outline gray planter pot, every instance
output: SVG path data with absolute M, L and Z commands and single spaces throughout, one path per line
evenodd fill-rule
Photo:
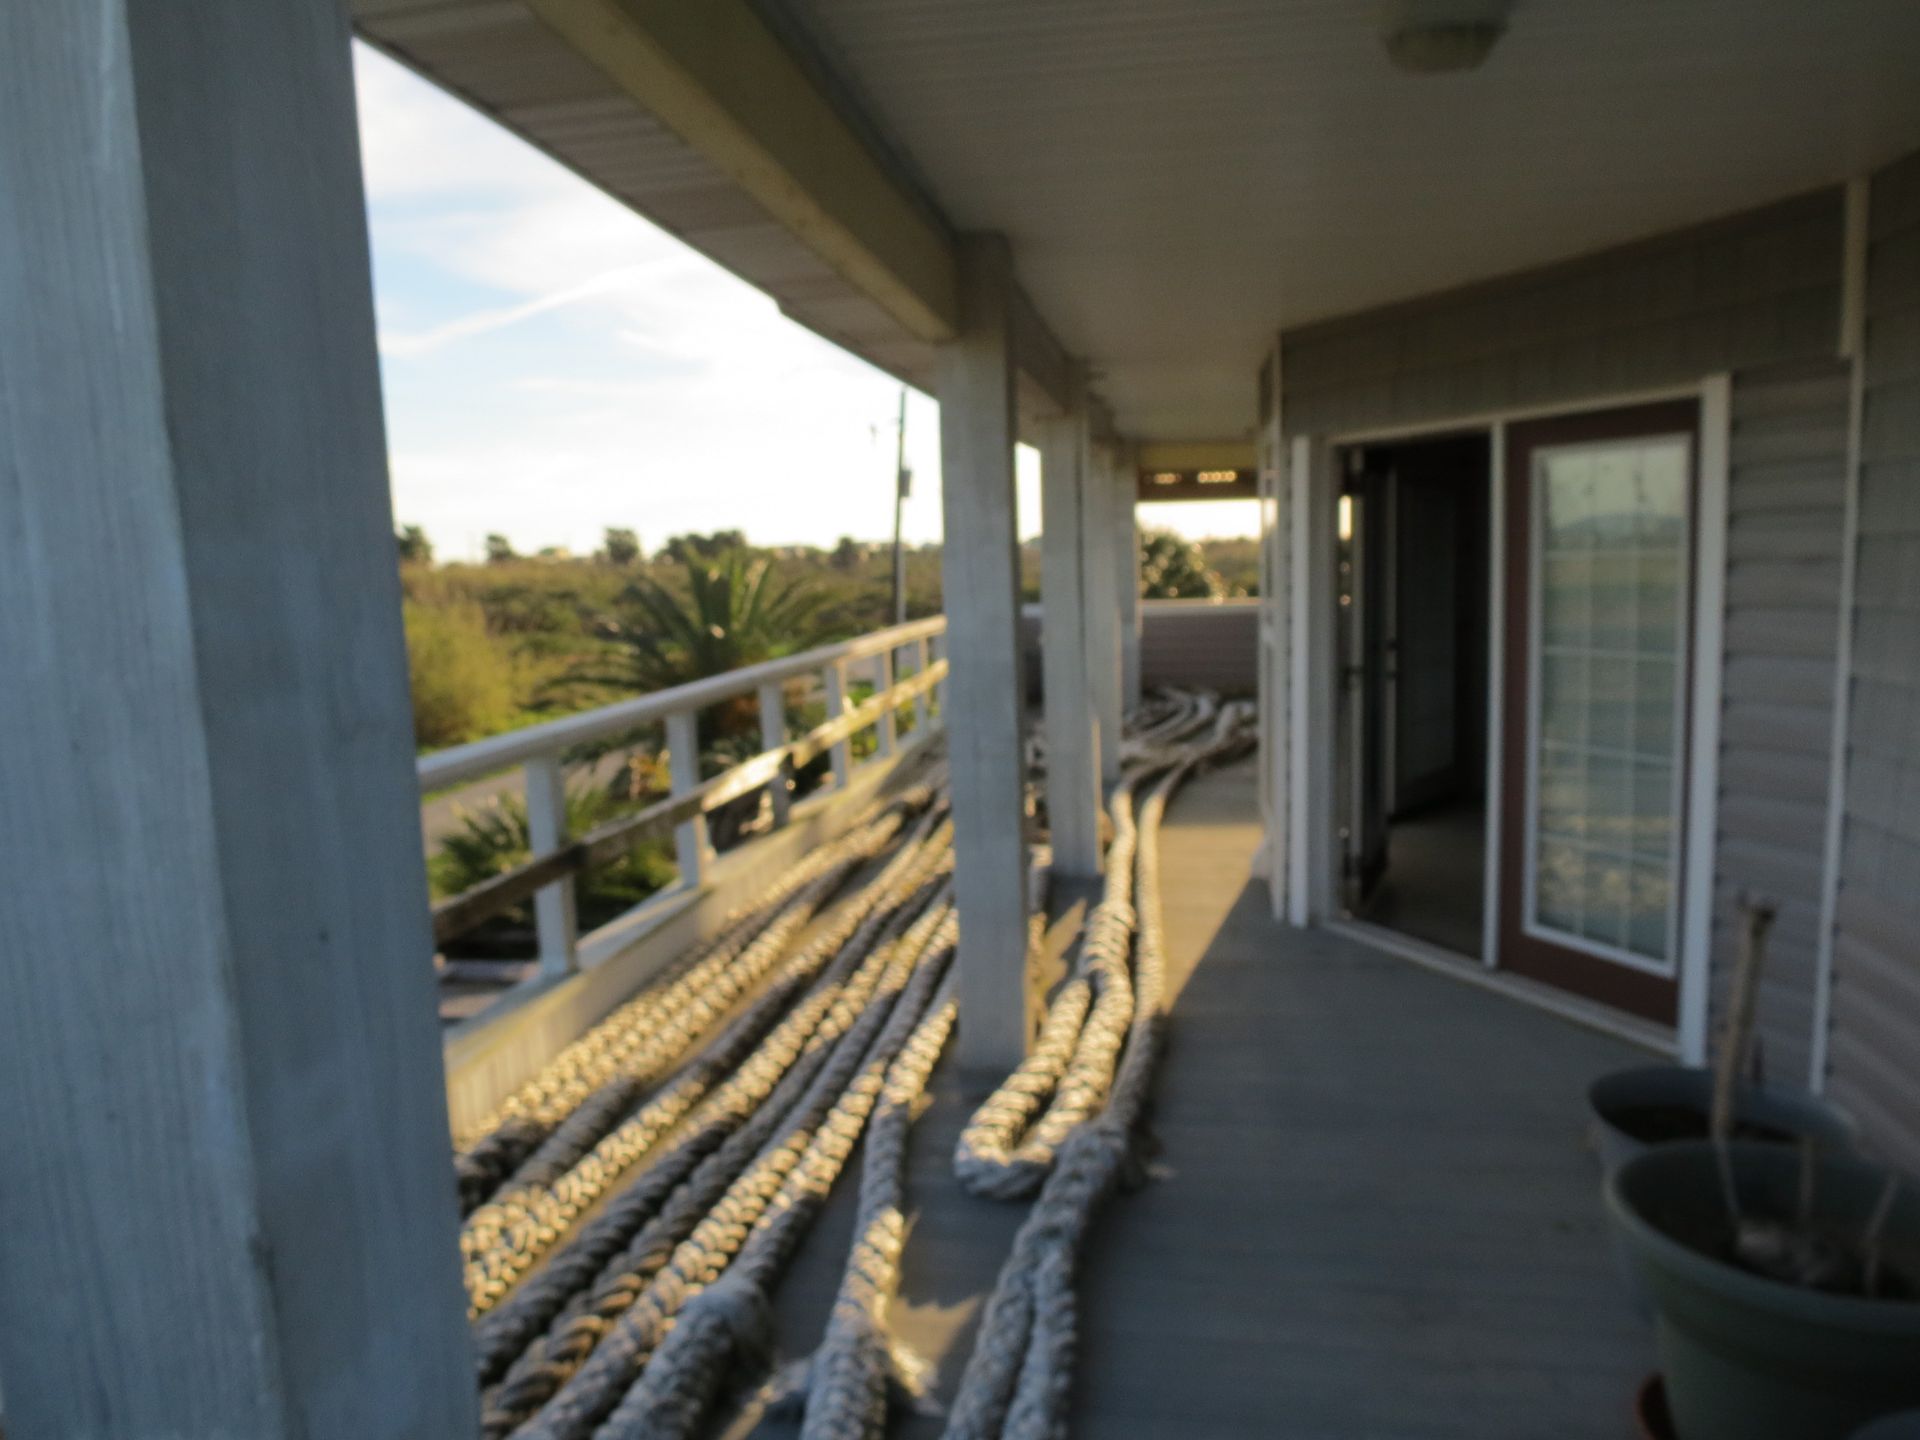
M 1588 1101 L 1593 1135 L 1605 1178 L 1622 1165 L 1648 1150 L 1652 1144 L 1619 1125 L 1617 1118 L 1638 1111 L 1666 1108 L 1691 1111 L 1704 1117 L 1710 1110 L 1713 1078 L 1705 1069 L 1665 1064 L 1635 1067 L 1606 1074 L 1589 1086 Z M 1810 1138 L 1823 1148 L 1850 1150 L 1856 1138 L 1853 1123 L 1841 1110 L 1809 1094 L 1797 1091 L 1741 1087 L 1736 1093 L 1736 1123 L 1760 1125 L 1794 1138 Z M 1637 1275 L 1622 1242 L 1616 1237 L 1613 1243 L 1615 1268 L 1634 1311 L 1649 1322 L 1653 1318 L 1652 1300 Z
M 1920 1299 L 1866 1299 L 1821 1293 L 1755 1275 L 1696 1248 L 1724 1229 L 1724 1203 L 1712 1144 L 1697 1142 L 1662 1145 L 1623 1165 L 1607 1182 L 1610 1216 L 1656 1306 L 1658 1346 L 1676 1432 L 1686 1440 L 1843 1440 L 1879 1417 L 1920 1405 Z M 1886 1171 L 1850 1155 L 1826 1153 L 1815 1160 L 1814 1217 L 1842 1234 L 1859 1234 L 1881 1193 Z M 1736 1143 L 1729 1150 L 1743 1214 L 1790 1217 L 1799 1202 L 1800 1152 L 1778 1145 Z M 1899 1195 L 1883 1231 L 1885 1263 L 1910 1281 L 1920 1276 L 1920 1190 L 1909 1182 Z
M 1647 1150 L 1650 1144 L 1620 1126 L 1615 1118 L 1636 1110 L 1669 1108 L 1707 1115 L 1711 1104 L 1713 1077 L 1705 1069 L 1672 1065 L 1650 1065 L 1612 1072 L 1593 1082 L 1587 1094 L 1597 1145 L 1605 1174 Z M 1842 1111 L 1810 1094 L 1794 1090 L 1743 1086 L 1736 1092 L 1735 1123 L 1763 1126 L 1795 1139 L 1810 1138 L 1824 1148 L 1851 1149 L 1854 1143 L 1854 1125 Z

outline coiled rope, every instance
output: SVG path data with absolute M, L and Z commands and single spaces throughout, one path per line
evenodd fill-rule
M 930 782 L 909 790 L 860 819 L 838 840 L 816 850 L 777 879 L 769 891 L 725 921 L 718 936 L 568 1047 L 469 1133 L 457 1136 L 455 1164 L 464 1215 L 478 1207 L 601 1088 L 626 1082 L 627 1094 L 646 1087 L 686 1052 L 714 1017 L 762 976 L 785 942 L 857 866 L 883 849 L 910 816 L 930 804 L 937 787 Z M 602 1116 L 619 1113 L 619 1100 L 610 1092 L 597 1109 Z
M 899 920 L 901 908 L 923 886 L 933 867 L 950 862 L 951 827 L 938 806 L 926 814 L 878 877 L 839 908 L 822 934 L 789 961 L 769 992 L 714 1047 L 550 1184 L 533 1183 L 503 1193 L 469 1217 L 461 1237 L 471 1312 L 480 1316 L 497 1304 L 514 1282 L 561 1239 L 575 1220 L 663 1139 L 735 1064 L 760 1030 L 782 1011 L 787 1001 L 832 958 L 836 961 L 823 982 L 760 1046 L 768 1059 L 739 1072 L 696 1120 L 709 1121 L 715 1115 L 743 1118 L 771 1089 L 771 1080 L 809 1047 L 809 1035 L 843 988 L 843 977 Z
M 870 1003 L 864 1004 L 781 1128 L 714 1203 L 701 1196 L 674 1200 L 655 1223 L 663 1233 L 650 1238 L 644 1231 L 635 1248 L 647 1251 L 626 1275 L 613 1276 L 599 1306 L 569 1323 L 559 1338 L 592 1340 L 592 1350 L 524 1428 L 511 1432 L 528 1440 L 585 1440 L 611 1412 L 639 1376 L 684 1304 L 726 1270 L 763 1214 L 787 1193 L 787 1181 L 810 1149 L 813 1139 L 875 1050 L 903 1045 L 910 1026 L 888 1024 L 904 994 L 924 994 L 931 981 L 911 982 L 923 954 L 951 948 L 931 945 L 935 930 L 950 917 L 944 902 L 929 909 L 885 955 L 885 975 Z M 677 1243 L 669 1243 L 679 1221 L 695 1220 Z
M 868 813 L 727 922 L 720 935 L 584 1037 L 463 1141 L 463 1186 L 471 1208 L 462 1236 L 482 1391 L 484 1440 L 655 1440 L 699 1434 L 732 1380 L 771 1365 L 768 1296 L 865 1133 L 856 1241 L 826 1336 L 806 1374 L 804 1434 L 816 1440 L 883 1434 L 889 1383 L 911 1390 L 919 1367 L 886 1333 L 904 1239 L 904 1150 L 915 1107 L 956 1019 L 949 976 L 958 930 L 951 900 L 952 831 L 941 773 Z M 1246 742 L 1245 707 L 1219 707 L 1211 698 L 1168 693 L 1141 707 L 1122 753 L 1128 774 L 1115 799 L 1107 886 L 1084 931 L 1073 976 L 1051 1004 L 1036 1053 L 972 1119 L 955 1160 L 965 1184 L 983 1195 L 1040 1196 L 1003 1271 L 955 1407 L 953 1436 L 1054 1436 L 1061 1422 L 1075 1328 L 1073 1269 L 1088 1216 L 1127 1167 L 1162 1022 L 1156 833 L 1167 795 L 1191 769 Z M 1161 777 L 1134 818 L 1136 793 Z M 711 1041 L 703 1038 L 757 989 Z
M 1133 948 L 1134 1015 L 1105 1110 L 1068 1135 L 998 1278 L 950 1415 L 946 1440 L 1055 1440 L 1064 1434 L 1077 1332 L 1076 1268 L 1090 1218 L 1135 1162 L 1136 1134 L 1164 1037 L 1164 931 L 1159 882 L 1158 833 L 1168 797 L 1197 767 L 1242 752 L 1251 741 L 1247 706 L 1222 708 L 1208 740 L 1179 754 L 1145 755 L 1143 769 L 1165 769 L 1140 811 L 1135 867 L 1139 922 Z
M 743 1095 L 716 1124 L 700 1128 L 582 1234 L 580 1239 L 514 1297 L 513 1306 L 533 1309 L 539 1324 L 550 1320 L 543 1338 L 524 1352 L 486 1402 L 484 1421 L 488 1434 L 508 1433 L 562 1387 L 701 1221 L 763 1156 L 762 1152 L 799 1109 L 843 1035 L 864 1010 L 894 957 L 891 939 L 881 945 L 837 996 L 815 1035 L 797 1057 L 771 1052 L 764 1073 L 751 1078 L 758 1089 L 788 1060 L 798 1059 L 757 1113 Z M 713 1150 L 713 1134 L 726 1132 L 745 1113 L 752 1118 Z M 482 1332 L 483 1362 L 498 1359 L 499 1350 L 488 1353 L 491 1337 Z M 686 1152 L 712 1151 L 689 1168 Z

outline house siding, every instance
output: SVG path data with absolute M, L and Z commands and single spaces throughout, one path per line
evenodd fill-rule
M 1811 1061 L 1838 635 L 1847 455 L 1848 379 L 1838 357 L 1845 222 L 1844 191 L 1836 187 L 1556 266 L 1282 335 L 1283 416 L 1288 432 L 1318 437 L 1464 422 L 1499 412 L 1584 403 L 1696 384 L 1710 373 L 1733 375 L 1721 762 L 1710 995 L 1718 1002 L 1738 947 L 1737 897 L 1744 890 L 1762 891 L 1781 905 L 1758 1020 L 1766 1071 L 1785 1082 L 1805 1083 Z M 1904 355 L 1920 355 L 1920 340 L 1908 340 Z
M 1288 332 L 1282 338 L 1283 418 L 1289 433 L 1318 435 L 1454 420 L 1492 412 L 1693 383 L 1703 375 L 1833 355 L 1838 324 L 1845 206 L 1837 187 L 1538 271 Z
M 1259 638 L 1259 602 L 1253 598 L 1214 602 L 1192 600 L 1142 601 L 1141 669 L 1145 690 L 1166 686 L 1211 690 L 1226 696 L 1248 696 L 1256 690 Z M 1030 702 L 1039 703 L 1042 697 L 1043 608 L 1037 604 L 1026 604 L 1022 614 L 1023 670 Z
M 1829 1092 L 1859 1118 L 1870 1140 L 1909 1170 L 1920 1170 L 1920 893 L 1920 154 L 1877 173 L 1870 192 L 1863 414 L 1847 783 L 1835 941 L 1829 1061 Z
M 1712 962 L 1712 1018 L 1717 1029 L 1740 944 L 1742 894 L 1762 895 L 1778 906 L 1757 1005 L 1757 1038 L 1764 1074 L 1785 1084 L 1804 1084 L 1812 1063 L 1840 605 L 1850 368 L 1832 358 L 1738 373 L 1734 379 L 1730 438 L 1724 671 Z

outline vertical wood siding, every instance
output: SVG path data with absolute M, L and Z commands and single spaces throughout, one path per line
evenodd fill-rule
M 1920 154 L 1877 173 L 1872 184 L 1867 296 L 1865 387 L 1848 780 L 1838 908 L 1829 1060 L 1831 1093 L 1858 1116 L 1871 1140 L 1909 1170 L 1920 1170 Z
M 1767 1077 L 1800 1086 L 1811 1062 L 1839 612 L 1849 389 L 1849 367 L 1830 359 L 1738 374 L 1733 387 L 1720 784 L 1712 964 L 1715 1033 L 1740 943 L 1739 899 L 1743 892 L 1763 894 L 1779 906 L 1758 1004 L 1758 1036 Z

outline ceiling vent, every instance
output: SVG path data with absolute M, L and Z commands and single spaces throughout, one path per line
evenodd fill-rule
M 1390 59 L 1402 71 L 1425 75 L 1469 71 L 1482 65 L 1506 30 L 1513 0 L 1391 0 L 1383 7 L 1382 36 Z

